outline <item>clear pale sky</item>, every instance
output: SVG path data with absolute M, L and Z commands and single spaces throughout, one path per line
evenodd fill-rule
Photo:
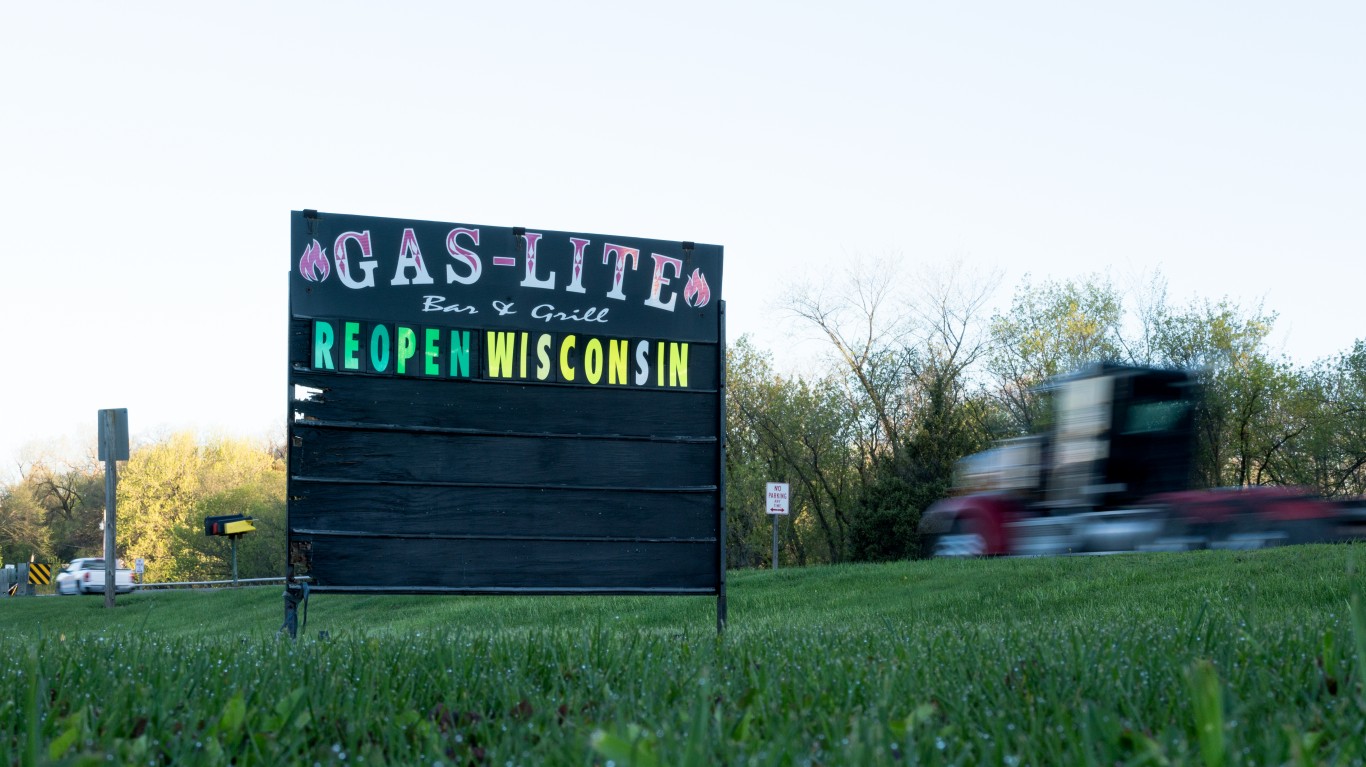
M 249 437 L 284 430 L 289 210 L 298 209 L 696 241 L 725 245 L 729 337 L 749 332 L 783 359 L 789 328 L 770 301 L 794 277 L 836 271 L 853 256 L 894 254 L 912 268 L 959 258 L 973 271 L 1003 270 L 1002 305 L 1022 276 L 1062 279 L 1108 270 L 1119 279 L 1160 268 L 1176 301 L 1227 296 L 1280 313 L 1274 344 L 1300 364 L 1338 353 L 1366 334 L 1360 306 L 1366 270 L 1366 3 L 887 2 L 795 3 L 4 3 L 0 13 L 0 480 L 11 478 L 25 444 L 64 438 L 91 446 L 98 408 L 128 407 L 134 442 L 184 428 Z

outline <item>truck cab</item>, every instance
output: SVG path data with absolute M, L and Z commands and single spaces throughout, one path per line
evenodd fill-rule
M 105 560 L 101 558 L 79 558 L 71 561 L 55 578 L 56 590 L 59 595 L 94 594 L 104 594 L 105 574 Z M 115 586 L 117 593 L 127 593 L 133 591 L 136 587 L 132 571 L 125 568 L 118 568 L 115 572 L 116 577 Z

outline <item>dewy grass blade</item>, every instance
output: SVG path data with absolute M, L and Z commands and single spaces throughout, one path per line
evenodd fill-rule
M 1363 714 L 1366 714 L 1366 609 L 1360 593 L 1354 593 L 1351 598 L 1350 605 L 1350 616 L 1356 652 L 1357 702 Z
M 1191 705 L 1201 756 L 1205 767 L 1224 767 L 1226 755 L 1224 728 L 1223 697 L 1218 674 L 1213 664 L 1207 660 L 1199 660 L 1191 668 L 1188 678 Z
M 41 733 L 39 712 L 41 704 L 40 692 L 41 686 L 38 644 L 29 647 L 25 657 L 24 674 L 27 684 L 24 744 L 21 759 L 21 767 L 37 767 L 39 758 Z

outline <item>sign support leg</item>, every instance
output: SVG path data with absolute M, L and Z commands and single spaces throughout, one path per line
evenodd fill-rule
M 282 627 L 282 631 L 287 631 L 291 639 L 297 639 L 298 621 L 298 606 L 302 597 L 302 590 L 292 584 L 287 586 L 284 593 L 285 611 L 284 623 Z
M 770 515 L 772 522 L 772 569 L 777 572 L 779 565 L 779 542 L 778 519 L 778 515 Z
M 238 573 L 237 550 L 238 539 L 241 535 L 230 535 L 232 554 L 232 579 L 234 587 L 238 586 Z
M 717 629 L 718 637 L 723 634 L 728 619 L 726 595 L 727 557 L 726 543 L 728 535 L 727 527 L 726 458 L 727 445 L 726 438 L 727 413 L 726 406 L 727 375 L 726 370 L 726 314 L 725 301 L 718 303 L 717 326 L 718 415 L 717 432 L 717 468 L 719 480 L 717 490 L 717 513 L 716 526 L 718 531 L 717 544 L 718 567 L 717 580 Z

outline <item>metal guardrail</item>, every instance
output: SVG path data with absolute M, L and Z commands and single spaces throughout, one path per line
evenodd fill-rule
M 242 578 L 235 581 L 230 579 L 206 581 L 151 583 L 138 584 L 137 590 L 157 588 L 163 588 L 167 589 L 243 585 L 251 584 L 251 585 L 271 583 L 284 583 L 287 579 L 283 577 L 271 577 L 267 578 Z M 295 578 L 296 581 L 309 581 L 308 577 L 304 576 Z

